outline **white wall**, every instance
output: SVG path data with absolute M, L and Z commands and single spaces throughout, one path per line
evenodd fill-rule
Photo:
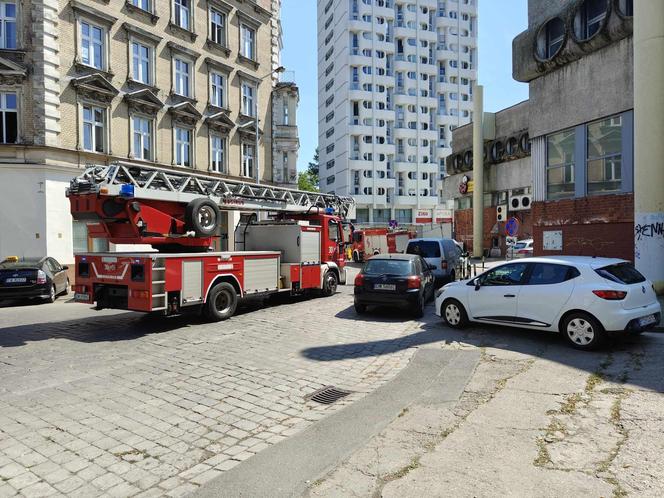
M 46 215 L 45 211 L 46 199 L 46 187 L 43 171 L 18 166 L 0 165 L 0 258 L 3 259 L 8 256 L 14 255 L 22 257 L 41 256 L 46 255 Z

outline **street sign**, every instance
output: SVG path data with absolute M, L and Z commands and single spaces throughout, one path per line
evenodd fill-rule
M 508 247 L 513 246 L 515 246 L 517 243 L 517 237 L 506 236 L 506 244 Z
M 516 237 L 519 231 L 519 221 L 517 218 L 513 217 L 506 222 L 505 229 L 506 234 L 512 237 Z
M 398 222 L 395 220 L 389 220 L 388 224 L 389 228 L 390 228 L 394 229 L 398 227 Z

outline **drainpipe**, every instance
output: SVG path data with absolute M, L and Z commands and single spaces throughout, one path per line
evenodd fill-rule
M 664 87 L 664 25 L 664 2 L 638 2 L 634 3 L 633 27 L 634 59 L 634 211 L 635 233 L 635 262 L 637 269 L 653 282 L 658 295 L 664 293 L 664 169 L 662 165 L 664 150 Z
M 473 120 L 473 179 L 474 183 L 473 198 L 473 256 L 478 258 L 483 256 L 483 229 L 484 213 L 483 209 L 484 187 L 484 171 L 483 163 L 484 159 L 483 128 L 483 86 L 476 84 L 473 95 L 474 99 Z

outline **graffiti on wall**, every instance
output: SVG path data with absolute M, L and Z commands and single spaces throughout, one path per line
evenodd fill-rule
M 635 237 L 635 259 L 637 267 L 646 277 L 661 284 L 664 280 L 664 212 L 656 212 L 654 213 L 636 213 L 635 218 L 634 239 Z

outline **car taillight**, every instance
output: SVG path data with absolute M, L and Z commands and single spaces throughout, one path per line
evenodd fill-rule
M 593 294 L 603 299 L 608 300 L 621 300 L 625 298 L 628 293 L 624 291 L 606 290 L 592 290 Z
M 47 277 L 44 271 L 40 270 L 38 270 L 36 283 L 39 284 L 46 284 L 47 282 Z
M 359 273 L 355 278 L 354 285 L 357 286 L 362 286 L 364 282 L 364 277 L 362 273 Z
M 525 249 L 522 249 L 517 251 L 517 254 L 526 254 L 529 252 Z
M 418 276 L 412 276 L 408 277 L 408 289 L 415 289 L 420 288 L 421 284 L 421 278 Z
M 441 262 L 441 269 L 446 270 L 448 267 L 448 262 L 444 259 L 442 259 Z

